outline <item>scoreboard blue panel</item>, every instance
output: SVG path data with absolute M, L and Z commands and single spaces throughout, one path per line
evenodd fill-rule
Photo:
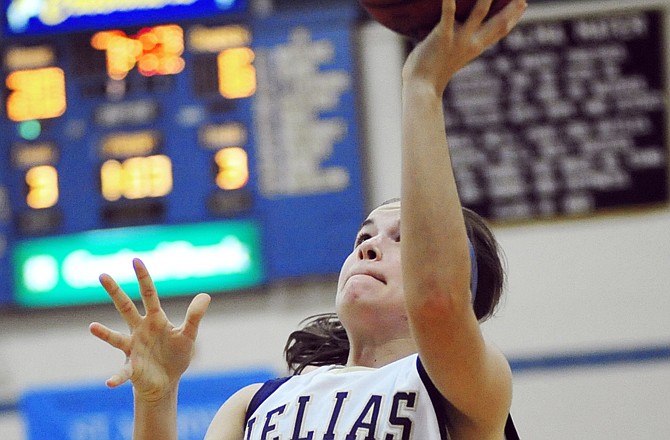
M 355 64 L 353 29 L 358 12 L 352 8 L 285 12 L 262 18 L 238 12 L 246 8 L 244 2 L 208 2 L 229 7 L 202 20 L 204 1 L 195 1 L 164 10 L 163 19 L 114 27 L 109 23 L 124 23 L 126 10 L 96 29 L 102 14 L 80 15 L 48 34 L 31 19 L 22 33 L 5 37 L 1 53 L 4 88 L 0 113 L 0 232 L 4 245 L 0 250 L 0 301 L 33 308 L 105 301 L 104 291 L 92 296 L 87 283 L 92 271 L 105 270 L 128 282 L 121 285 L 137 295 L 129 275 L 131 254 L 142 254 L 150 269 L 162 274 L 157 284 L 184 286 L 173 295 L 212 290 L 212 280 L 221 275 L 220 291 L 263 284 L 284 278 L 337 273 L 364 212 L 358 124 L 355 101 Z M 239 267 L 238 279 L 249 272 L 245 282 L 226 283 L 224 272 L 216 273 L 217 248 L 228 254 L 261 260 Z M 202 239 L 204 231 L 228 231 L 212 243 Z M 73 247 L 73 243 L 87 243 L 84 249 Z

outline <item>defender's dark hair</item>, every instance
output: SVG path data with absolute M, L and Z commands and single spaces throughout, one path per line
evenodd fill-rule
M 285 356 L 290 373 L 300 375 L 306 366 L 345 365 L 347 361 L 349 352 L 349 341 L 345 330 L 335 313 L 325 313 L 311 316 L 302 321 L 303 329 L 294 331 L 290 334 L 284 349 Z
M 346 331 L 334 312 L 310 316 L 302 321 L 303 328 L 290 334 L 284 349 L 285 358 L 291 374 L 300 374 L 306 366 L 342 365 L 346 364 L 349 352 L 349 343 Z M 505 274 L 502 255 L 494 235 L 484 220 L 472 210 L 463 207 L 463 214 L 468 236 L 475 250 L 477 265 L 477 291 L 473 308 L 478 321 L 484 321 L 494 314 L 503 292 Z M 399 199 L 392 199 L 381 205 L 391 203 Z

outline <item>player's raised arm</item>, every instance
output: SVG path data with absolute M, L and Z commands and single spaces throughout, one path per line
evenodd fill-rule
M 181 326 L 175 327 L 168 319 L 162 308 L 152 280 L 145 266 L 139 259 L 134 259 L 133 264 L 140 288 L 145 314 L 141 315 L 133 302 L 110 276 L 105 274 L 100 276 L 100 282 L 112 299 L 116 308 L 128 325 L 130 331 L 127 335 L 95 322 L 90 325 L 90 330 L 93 335 L 122 351 L 126 356 L 126 362 L 119 372 L 108 379 L 105 383 L 111 387 L 116 387 L 130 380 L 133 385 L 135 409 L 134 439 L 154 439 L 169 440 L 177 438 L 176 419 L 178 382 L 190 363 L 192 357 L 199 324 L 209 305 L 210 297 L 206 294 L 199 294 L 192 301 L 187 310 L 185 320 Z
M 492 0 L 479 0 L 469 17 L 463 24 L 454 22 L 455 0 L 443 0 L 441 22 L 411 53 L 403 67 L 403 108 L 402 197 L 401 210 L 403 278 L 410 320 L 421 358 L 431 379 L 451 404 L 449 417 L 455 425 L 456 438 L 491 438 L 492 432 L 505 422 L 511 399 L 511 377 L 506 360 L 496 349 L 487 345 L 482 336 L 471 304 L 470 283 L 470 257 L 462 211 L 454 177 L 446 137 L 442 101 L 442 94 L 453 75 L 460 69 L 506 35 L 519 20 L 526 6 L 525 0 L 515 0 L 492 18 L 485 20 Z

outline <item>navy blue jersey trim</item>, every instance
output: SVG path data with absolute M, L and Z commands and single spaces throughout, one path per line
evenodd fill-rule
M 513 421 L 510 414 L 508 417 L 506 423 L 504 432 L 506 440 L 520 440 Z
M 437 420 L 440 432 L 440 438 L 443 440 L 449 440 L 449 436 L 447 428 L 447 419 L 446 414 L 445 399 L 435 386 L 425 370 L 424 366 L 423 366 L 419 357 L 417 355 L 417 360 L 416 365 L 420 378 L 427 390 L 433 406 Z
M 446 399 L 442 395 L 433 383 L 424 368 L 419 357 L 417 357 L 417 367 L 419 375 L 424 385 L 427 389 L 437 417 L 440 430 L 440 435 L 442 440 L 449 440 L 447 425 L 446 408 L 445 403 Z M 520 440 L 512 419 L 510 414 L 508 416 L 504 430 L 505 438 L 507 440 Z
M 293 376 L 289 376 L 285 377 L 279 378 L 269 380 L 264 383 L 254 395 L 250 401 L 246 412 L 245 419 L 245 425 L 247 421 L 248 422 L 251 416 L 262 403 L 273 393 L 282 385 L 289 380 Z

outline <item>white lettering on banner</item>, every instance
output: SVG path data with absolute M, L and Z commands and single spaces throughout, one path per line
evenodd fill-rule
M 574 29 L 574 36 L 579 39 L 586 42 L 597 41 L 610 41 L 614 40 L 625 41 L 636 39 L 646 36 L 648 32 L 648 23 L 645 17 L 641 14 L 612 16 L 600 18 L 590 18 L 578 20 L 575 24 Z
M 261 191 L 266 195 L 294 195 L 341 191 L 349 185 L 349 172 L 343 167 L 337 166 L 323 167 L 322 163 L 332 156 L 334 145 L 347 134 L 347 123 L 339 117 L 323 118 L 319 113 L 331 111 L 337 107 L 342 94 L 351 87 L 351 79 L 348 73 L 342 70 L 320 70 L 320 65 L 332 60 L 335 50 L 331 42 L 326 40 L 312 41 L 309 31 L 298 27 L 292 32 L 288 43 L 271 48 L 257 50 L 256 66 L 258 74 L 258 86 L 254 103 L 260 183 Z
M 127 248 L 108 255 L 94 255 L 85 250 L 72 251 L 63 261 L 61 269 L 63 280 L 72 287 L 80 289 L 99 286 L 98 273 L 113 273 L 118 283 L 129 283 L 134 281 L 135 277 L 132 271 L 128 269 L 128 262 L 136 256 L 152 267 L 152 275 L 155 281 L 197 278 L 245 272 L 251 267 L 252 262 L 249 248 L 235 236 L 227 236 L 218 243 L 206 246 L 196 246 L 186 241 L 164 242 L 157 245 L 154 249 L 147 251 L 135 251 Z M 29 280 L 36 276 L 32 269 L 43 267 L 44 255 L 35 255 L 25 261 L 22 271 L 24 280 Z

